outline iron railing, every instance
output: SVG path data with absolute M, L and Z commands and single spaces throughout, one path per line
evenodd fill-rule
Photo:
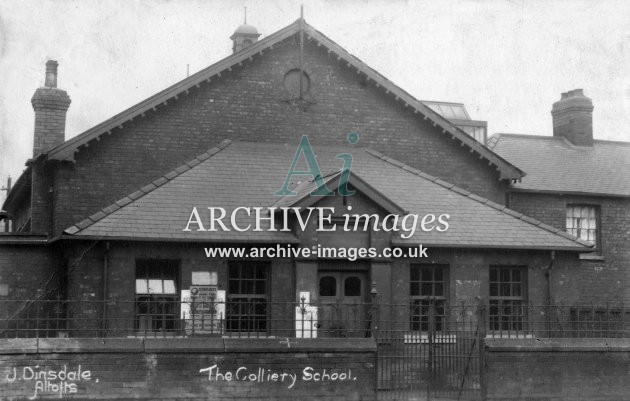
M 455 334 L 471 325 L 480 323 L 479 310 L 484 309 L 482 326 L 486 336 L 504 338 L 613 338 L 630 337 L 630 308 L 610 305 L 562 305 L 542 306 L 493 303 L 486 305 L 449 305 L 442 301 L 423 303 L 421 308 L 415 300 L 405 304 L 387 304 L 374 301 L 366 303 L 316 302 L 278 302 L 255 298 L 250 299 L 242 298 L 220 302 L 212 301 L 192 301 L 182 302 L 166 296 L 125 301 L 21 300 L 0 300 L 0 338 L 25 337 L 186 337 L 197 336 L 310 338 L 333 337 L 374 337 L 381 341 L 396 338 L 412 343 L 442 342 L 455 341 Z M 431 339 L 426 335 L 430 330 L 436 335 Z
M 630 338 L 630 308 L 619 305 L 574 305 L 566 306 L 562 305 L 540 306 L 491 303 L 488 309 L 488 336 L 504 338 Z
M 378 305 L 378 330 L 376 334 L 377 348 L 377 387 L 379 400 L 425 399 L 442 399 L 475 400 L 480 399 L 483 380 L 482 366 L 484 347 L 480 346 L 485 336 L 485 307 L 481 305 L 450 305 L 440 300 L 428 300 L 422 303 L 412 299 L 409 305 Z
M 209 301 L 190 301 L 182 302 L 169 297 L 140 297 L 132 301 L 93 301 L 43 300 L 30 301 L 18 300 L 0 300 L 0 338 L 31 337 L 45 338 L 58 337 L 88 338 L 115 337 L 189 337 L 193 336 L 310 338 L 333 337 L 371 337 L 373 330 L 374 303 L 355 303 L 349 304 L 325 302 L 320 303 L 294 302 L 273 302 L 258 298 L 241 298 L 221 302 Z
M 174 297 L 142 296 L 134 300 L 105 302 L 54 300 L 0 300 L 0 338 L 36 337 L 40 338 L 63 337 L 81 338 L 124 337 L 167 337 L 176 338 L 201 337 L 286 338 L 287 344 L 291 338 L 309 339 L 331 337 L 338 338 L 372 337 L 376 343 L 375 383 L 379 400 L 428 399 L 485 400 L 484 340 L 489 337 L 512 338 L 598 338 L 630 337 L 630 309 L 620 306 L 560 306 L 535 306 L 512 302 L 469 305 L 448 303 L 440 299 L 412 300 L 408 303 L 392 304 L 378 302 L 378 297 L 374 292 L 370 303 L 308 302 L 304 299 L 297 302 L 274 302 L 259 298 L 239 298 L 222 301 L 193 299 L 182 303 Z

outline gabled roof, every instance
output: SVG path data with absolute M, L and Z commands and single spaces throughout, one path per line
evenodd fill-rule
M 70 228 L 65 233 L 77 238 L 98 238 L 144 240 L 233 242 L 293 242 L 297 239 L 293 233 L 276 231 L 212 232 L 182 231 L 189 220 L 193 206 L 207 215 L 206 207 L 223 207 L 228 218 L 237 207 L 269 207 L 279 202 L 274 193 L 281 187 L 296 150 L 290 145 L 226 141 L 221 145 Z M 335 157 L 341 150 L 353 154 L 352 172 L 376 193 L 386 196 L 392 204 L 421 217 L 427 214 L 450 214 L 450 228 L 443 232 L 424 232 L 419 229 L 409 239 L 395 238 L 391 241 L 398 245 L 423 244 L 427 246 L 483 248 L 572 250 L 585 252 L 590 249 L 587 245 L 566 233 L 447 183 L 369 149 L 316 146 L 314 150 L 323 175 L 326 167 L 338 166 L 339 162 Z M 254 218 L 238 212 L 236 222 L 240 228 L 254 223 Z
M 330 52 L 335 54 L 338 60 L 342 60 L 351 68 L 362 74 L 377 87 L 381 87 L 386 94 L 390 94 L 396 99 L 430 122 L 444 134 L 456 139 L 480 157 L 485 159 L 499 171 L 501 179 L 517 180 L 521 178 L 525 173 L 467 135 L 438 113 L 434 111 L 397 86 L 308 24 L 301 18 L 293 23 L 238 52 L 233 54 L 197 73 L 154 95 L 56 147 L 48 153 L 48 159 L 73 161 L 75 152 L 82 146 L 106 133 L 110 133 L 126 123 L 176 99 L 180 96 L 186 96 L 190 89 L 214 80 L 237 65 L 240 65 L 270 49 L 275 45 L 303 30 L 306 39 L 315 41 L 318 46 L 323 46 Z
M 563 137 L 507 134 L 495 134 L 488 142 L 489 147 L 527 172 L 527 176 L 520 182 L 513 184 L 513 188 L 525 191 L 548 192 L 630 197 L 630 142 L 622 142 L 595 140 L 592 146 L 575 146 Z
M 360 177 L 355 171 L 348 177 L 348 187 L 351 186 L 365 195 L 375 203 L 389 213 L 394 214 L 403 215 L 408 214 L 408 211 L 398 205 L 385 195 L 380 193 L 374 188 L 370 186 L 368 182 Z M 318 190 L 316 180 L 308 180 L 299 184 L 292 190 L 297 195 L 280 197 L 277 202 L 272 205 L 277 208 L 288 207 L 299 207 L 304 208 L 314 205 L 326 196 L 310 196 L 312 192 Z M 323 177 L 323 181 L 328 189 L 332 191 L 339 186 L 342 175 L 342 170 L 337 170 Z
M 6 198 L 2 206 L 2 208 L 12 213 L 26 199 L 30 197 L 31 183 L 30 179 L 31 177 L 31 165 L 29 165 L 22 173 L 11 189 L 8 193 Z

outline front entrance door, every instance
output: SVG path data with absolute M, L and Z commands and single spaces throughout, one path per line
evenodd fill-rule
M 368 306 L 367 301 L 367 271 L 355 270 L 320 270 L 318 275 L 319 315 L 319 324 L 318 331 L 322 337 L 355 337 L 362 336 L 362 332 L 367 333 L 368 327 L 366 316 Z

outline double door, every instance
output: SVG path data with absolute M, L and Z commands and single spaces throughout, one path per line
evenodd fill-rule
M 320 337 L 360 337 L 364 334 L 369 336 L 368 305 L 368 276 L 367 271 L 359 270 L 328 270 L 319 268 L 318 277 L 318 295 L 319 303 L 318 330 Z

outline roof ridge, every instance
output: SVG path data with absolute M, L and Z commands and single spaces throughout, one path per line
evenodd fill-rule
M 553 136 L 547 135 L 532 134 L 520 133 L 498 132 L 497 132 L 496 132 L 491 136 L 503 136 L 522 137 L 543 138 L 552 138 L 550 139 L 557 138 Z
M 71 138 L 48 152 L 48 157 L 58 157 L 62 160 L 73 160 L 75 149 L 82 145 L 84 138 L 88 141 L 107 133 L 127 122 L 151 110 L 162 104 L 166 104 L 171 98 L 177 98 L 183 92 L 187 92 L 194 87 L 198 87 L 203 83 L 208 82 L 216 75 L 220 76 L 223 71 L 232 69 L 232 67 L 247 60 L 251 60 L 254 55 L 261 53 L 269 47 L 273 48 L 275 44 L 298 32 L 300 28 L 300 19 L 254 43 L 243 50 L 229 55 L 224 58 L 160 91 L 85 131 Z M 78 143 L 76 147 L 72 146 Z
M 617 144 L 623 146 L 630 146 L 630 142 L 628 141 L 612 140 L 598 139 L 594 139 L 594 143 L 595 142 L 610 144 Z
M 95 223 L 126 205 L 141 198 L 186 172 L 210 158 L 229 146 L 233 142 L 227 139 L 219 143 L 219 144 L 158 178 L 134 192 L 120 199 L 68 228 L 63 232 L 67 234 L 73 235 Z
M 459 105 L 464 106 L 465 104 L 461 102 L 442 101 L 436 100 L 419 100 L 420 102 L 425 103 L 437 103 L 451 105 Z
M 343 58 L 348 67 L 352 66 L 362 73 L 378 87 L 382 86 L 386 93 L 394 95 L 396 100 L 401 100 L 405 107 L 411 107 L 415 113 L 421 113 L 425 120 L 429 119 L 433 126 L 441 128 L 443 133 L 448 133 L 453 139 L 457 138 L 462 143 L 497 167 L 502 179 L 517 179 L 526 175 L 523 171 L 501 156 L 458 129 L 448 120 L 355 56 L 350 53 L 338 44 L 300 18 L 291 24 L 236 53 L 234 53 L 123 111 L 52 149 L 48 154 L 49 159 L 74 160 L 74 153 L 79 147 L 92 140 L 119 127 L 131 120 L 167 102 L 193 87 L 208 81 L 216 75 L 220 76 L 226 70 L 231 70 L 236 64 L 240 64 L 249 59 L 302 30 L 309 39 L 313 39 L 337 55 L 338 60 Z
M 504 138 L 519 138 L 527 140 L 540 140 L 560 142 L 564 143 L 567 147 L 574 148 L 589 148 L 589 146 L 579 146 L 572 143 L 569 140 L 563 136 L 556 136 L 528 134 L 521 134 L 499 133 L 494 133 L 488 141 L 488 147 L 496 148 L 500 140 Z
M 535 134 L 513 133 L 501 133 L 497 132 L 492 135 L 488 140 L 489 141 L 495 138 L 499 139 L 503 137 L 516 137 L 528 139 L 534 139 L 557 140 L 567 140 L 563 137 L 556 137 L 552 135 L 539 135 Z M 593 138 L 593 142 L 617 144 L 625 146 L 630 146 L 630 141 L 612 140 Z M 577 145 L 572 144 L 573 146 L 577 146 Z M 579 147 L 586 147 L 584 146 L 578 146 Z
M 422 178 L 426 180 L 437 184 L 451 191 L 493 208 L 501 212 L 509 215 L 544 230 L 563 237 L 584 246 L 592 248 L 590 244 L 561 230 L 518 212 L 478 195 L 445 181 L 440 178 L 433 176 L 374 150 L 370 149 L 365 149 L 367 153 L 392 165 Z
M 492 164 L 496 165 L 499 172 L 503 173 L 500 163 L 504 165 L 519 177 L 513 177 L 508 174 L 504 177 L 501 173 L 501 179 L 516 179 L 524 177 L 526 173 L 506 159 L 480 143 L 476 140 L 455 126 L 447 119 L 436 112 L 402 88 L 349 52 L 325 35 L 306 23 L 305 25 L 305 32 L 310 38 L 314 34 L 320 36 L 326 47 L 337 54 L 339 58 L 343 57 L 348 63 L 348 67 L 352 63 L 357 70 L 363 72 L 369 80 L 372 79 L 375 83 L 377 88 L 382 85 L 388 94 L 390 92 L 395 96 L 395 100 L 402 100 L 407 108 L 409 106 L 414 109 L 414 114 L 418 112 L 424 116 L 424 120 L 430 119 L 433 126 L 441 128 L 443 134 L 448 132 L 452 139 L 458 138 L 462 144 L 467 146 Z M 318 40 L 321 44 L 322 40 Z

